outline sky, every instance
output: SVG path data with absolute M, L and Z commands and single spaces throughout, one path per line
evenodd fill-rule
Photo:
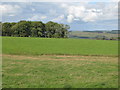
M 25 1 L 21 0 L 5 0 L 0 3 L 0 13 L 1 17 L 0 20 L 3 22 L 17 22 L 21 20 L 34 21 L 41 21 L 45 23 L 46 23 L 49 21 L 53 21 L 59 23 L 67 24 L 70 26 L 70 30 L 75 31 L 83 31 L 87 30 L 91 31 L 96 30 L 118 30 L 118 0 L 107 0 L 103 2 L 103 0 L 77 0 L 73 1 L 69 0 L 43 0 L 28 0 L 30 1 L 24 0 Z

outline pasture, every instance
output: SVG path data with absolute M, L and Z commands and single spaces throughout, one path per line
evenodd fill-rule
M 14 55 L 3 55 L 3 88 L 117 88 L 118 86 L 118 61 L 117 57 L 110 57 L 88 56 L 74 56 L 54 55 L 50 55 L 34 56 Z
M 56 38 L 58 39 L 52 38 L 36 38 L 20 37 L 3 37 L 2 40 L 2 46 L 3 54 L 8 54 L 25 55 L 54 55 L 52 54 L 59 55 L 101 55 L 106 56 L 104 55 L 111 56 L 117 56 L 118 54 L 118 41 L 114 41 L 100 40 L 78 39 L 62 39 Z
M 2 37 L 2 50 L 3 50 L 2 54 L 3 62 L 2 68 L 3 74 L 2 72 L 3 80 L 3 88 L 117 88 L 118 86 L 118 41 L 97 40 L 77 39 L 63 39 L 47 38 L 15 37 Z

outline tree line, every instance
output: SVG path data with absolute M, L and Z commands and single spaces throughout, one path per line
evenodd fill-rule
M 68 29 L 70 29 L 70 26 L 69 25 L 61 24 L 54 22 L 50 21 L 46 23 L 44 23 L 41 21 L 28 21 L 22 20 L 24 21 L 20 21 L 16 23 L 14 22 L 9 23 L 11 22 L 0 23 L 2 26 L 2 36 L 6 36 L 21 37 L 38 37 L 53 38 L 67 38 L 68 36 Z

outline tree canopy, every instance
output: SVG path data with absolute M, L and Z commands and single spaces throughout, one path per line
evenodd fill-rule
M 68 33 L 68 29 L 70 29 L 70 27 L 69 26 L 64 24 L 60 24 L 55 22 L 50 21 L 46 23 L 44 23 L 41 21 L 28 21 L 22 20 L 24 21 L 20 21 L 16 23 L 12 22 L 11 23 L 9 22 L 1 23 L 2 25 L 2 36 L 8 36 L 23 37 L 38 37 L 53 38 L 67 38 Z

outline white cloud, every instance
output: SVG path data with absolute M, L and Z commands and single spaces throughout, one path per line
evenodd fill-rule
M 51 20 L 51 21 L 58 22 L 62 21 L 64 19 L 64 15 L 62 15 L 58 16 L 58 17 Z
M 13 14 L 8 15 L 11 16 L 11 17 L 16 15 Z
M 39 18 L 44 19 L 48 18 L 46 17 L 48 16 L 42 16 Z
M 109 0 L 112 2 L 119 2 L 120 0 Z
M 50 9 L 49 12 L 49 14 L 54 15 L 58 14 L 57 13 L 55 9 Z
M 47 18 L 47 16 L 35 15 L 33 17 L 26 19 L 32 21 L 42 20 Z
M 118 2 L 120 0 L 0 0 L 3 2 Z
M 99 13 L 97 13 L 101 11 L 98 9 L 93 9 L 95 8 L 91 9 L 87 9 L 83 6 L 70 6 L 70 8 L 69 6 L 67 10 L 68 12 L 67 21 L 70 23 L 75 20 L 81 20 L 85 22 L 91 22 L 95 21 L 98 17 L 98 16 L 103 14 Z
M 74 16 L 72 15 L 68 15 L 67 17 L 67 21 L 70 23 L 74 20 Z
M 35 11 L 34 7 L 33 9 L 32 7 L 32 11 Z
M 93 8 L 95 9 L 90 9 L 86 10 L 86 13 L 85 13 L 83 18 L 82 19 L 83 21 L 88 22 L 93 22 L 99 19 L 99 17 L 103 15 L 102 10 L 101 9 L 97 9 Z
M 0 5 L 0 12 L 2 15 L 6 15 L 11 16 L 12 15 L 13 16 L 19 13 L 21 10 L 20 6 L 16 5 L 2 4 L 4 5 Z
M 88 13 L 87 14 L 82 20 L 86 22 L 93 22 L 98 18 L 97 13 L 90 12 Z
M 118 13 L 118 4 L 116 3 L 107 3 L 106 2 L 105 7 L 98 7 L 100 8 L 93 6 L 95 5 L 91 6 L 93 5 L 90 6 L 90 4 L 77 5 L 69 5 L 65 3 L 64 3 L 60 5 L 62 6 L 61 7 L 65 9 L 66 9 L 67 19 L 68 22 L 70 23 L 74 21 L 74 20 L 78 20 L 76 21 L 80 20 L 86 22 L 93 22 L 99 20 L 104 20 L 117 19 Z M 100 4 L 102 3 L 97 3 L 97 4 L 96 6 Z M 89 7 L 87 6 L 89 5 Z
M 101 18 L 105 20 L 114 19 L 118 19 L 118 3 L 111 3 L 107 5 L 102 9 L 103 11 L 102 10 L 103 14 L 101 17 Z
M 26 2 L 28 0 L 1 0 L 1 2 Z
M 62 2 L 61 7 L 66 8 L 68 7 L 68 5 L 63 3 Z

